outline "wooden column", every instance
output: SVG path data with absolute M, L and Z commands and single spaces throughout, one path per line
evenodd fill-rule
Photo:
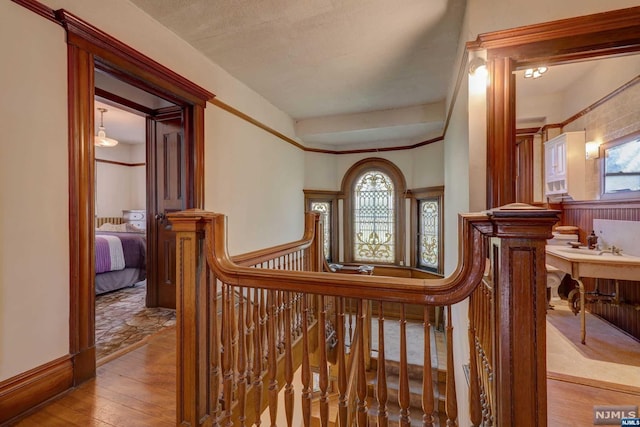
M 69 241 L 70 263 L 70 353 L 73 359 L 75 386 L 95 376 L 96 370 L 95 347 L 95 254 L 94 250 L 95 208 L 93 201 L 94 193 L 94 147 L 93 143 L 94 127 L 93 113 L 94 63 L 93 55 L 75 45 L 69 44 L 67 49 L 68 53 L 69 157 Z
M 216 295 L 211 295 L 210 280 L 215 280 L 209 275 L 204 252 L 204 227 L 214 214 L 194 209 L 167 215 L 176 234 L 176 260 L 177 276 L 176 280 L 177 358 L 177 425 L 186 426 L 211 425 L 215 415 L 216 396 L 211 393 L 210 388 L 213 383 L 219 381 L 212 371 L 211 357 L 217 357 L 218 353 L 210 348 L 214 332 L 211 327 L 213 314 L 211 304 Z
M 546 357 L 546 283 L 545 250 L 546 239 L 550 238 L 552 226 L 558 219 L 559 212 L 541 209 L 521 204 L 512 204 L 493 210 L 489 214 L 494 226 L 494 237 L 491 246 L 494 263 L 495 311 L 495 379 L 497 400 L 495 426 L 542 427 L 547 426 Z
M 516 175 L 515 148 L 515 86 L 514 63 L 512 59 L 508 57 L 491 58 L 488 64 L 490 79 L 490 85 L 487 90 L 487 112 L 488 116 L 487 131 L 487 208 L 502 206 L 516 201 L 515 181 Z

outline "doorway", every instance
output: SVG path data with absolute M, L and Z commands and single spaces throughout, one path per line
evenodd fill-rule
M 95 376 L 96 370 L 95 345 L 95 291 L 93 287 L 95 271 L 94 232 L 95 225 L 94 174 L 94 119 L 93 115 L 94 95 L 99 93 L 95 85 L 95 71 L 99 70 L 118 80 L 167 100 L 180 107 L 183 115 L 183 138 L 185 161 L 184 208 L 203 207 L 203 182 L 204 110 L 207 100 L 214 98 L 212 94 L 101 31 L 61 10 L 56 17 L 67 30 L 69 75 L 68 82 L 69 105 L 69 199 L 70 275 L 70 353 L 73 359 L 75 385 Z M 148 231 L 153 231 L 155 216 L 149 215 Z M 152 295 L 147 297 L 153 300 L 158 296 Z
M 165 167 L 157 167 L 157 163 L 173 165 L 171 177 L 175 177 L 175 170 L 185 170 L 180 163 L 185 160 L 185 155 L 173 155 L 170 163 L 159 159 L 154 150 L 156 129 L 166 123 L 167 111 L 173 111 L 174 135 L 161 133 L 170 140 L 182 140 L 183 128 L 181 109 L 170 102 L 127 85 L 96 69 L 95 77 L 96 95 L 94 100 L 96 131 L 99 123 L 108 138 L 109 144 L 95 146 L 95 211 L 96 217 L 95 334 L 96 356 L 98 365 L 124 354 L 144 342 L 149 336 L 175 324 L 175 285 L 172 277 L 163 278 L 158 274 L 149 274 L 152 269 L 162 272 L 171 270 L 162 264 L 164 260 L 170 265 L 174 247 L 167 246 L 160 236 L 168 233 L 160 220 L 158 230 L 147 231 L 148 216 L 163 215 L 167 207 L 158 205 L 158 201 L 164 203 L 168 199 L 165 187 L 157 183 L 165 181 L 147 172 L 147 165 L 151 171 L 162 171 Z M 174 209 L 183 209 L 183 200 L 174 196 Z M 161 253 L 160 262 L 153 258 Z M 104 250 L 111 246 L 115 253 Z M 155 301 L 154 294 L 163 297 Z M 177 194 L 186 194 L 184 189 Z M 178 186 L 186 180 L 180 179 Z

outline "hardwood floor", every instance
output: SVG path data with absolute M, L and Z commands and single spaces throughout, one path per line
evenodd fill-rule
M 16 424 L 21 427 L 38 426 L 115 426 L 119 427 L 142 426 L 175 426 L 175 349 L 176 344 L 175 329 L 171 328 L 151 337 L 146 344 L 126 354 L 99 367 L 96 379 L 91 380 L 38 410 Z M 640 405 L 640 390 L 611 390 L 596 381 L 586 381 L 582 384 L 568 382 L 571 378 L 554 377 L 548 379 L 548 425 L 552 427 L 577 426 L 581 427 L 593 425 L 593 405 Z
M 593 425 L 594 418 L 593 405 L 640 405 L 640 392 L 632 393 L 627 393 L 558 380 L 548 379 L 547 383 L 548 411 L 548 427 L 583 427 Z
M 176 345 L 175 328 L 171 328 L 150 338 L 146 344 L 126 354 L 99 367 L 96 378 L 87 382 L 29 416 L 15 425 L 22 427 L 33 426 L 121 426 L 125 427 L 176 426 L 175 406 L 176 398 L 175 369 Z

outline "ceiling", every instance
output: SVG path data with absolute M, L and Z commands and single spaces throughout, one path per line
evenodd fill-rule
M 466 4 L 466 0 L 312 0 L 132 0 L 138 7 L 170 29 L 220 66 L 296 120 L 296 136 L 309 146 L 343 149 L 366 145 L 395 146 L 419 142 L 441 135 L 444 127 L 445 98 L 454 68 L 460 30 Z M 426 107 L 423 115 L 416 115 L 414 108 Z M 313 120 L 313 126 L 307 126 L 309 120 Z
M 246 0 L 131 0 L 139 7 L 294 119 L 296 135 L 306 146 L 331 150 L 372 149 L 407 146 L 442 136 L 446 117 L 445 98 L 456 74 L 455 61 L 466 0 Z M 593 69 L 597 60 L 551 67 L 541 79 L 524 79 L 521 71 L 516 72 L 518 104 L 531 97 L 563 92 L 581 76 Z M 120 88 L 116 80 L 97 72 L 95 85 L 151 108 L 166 106 L 168 102 L 131 87 Z M 112 105 L 105 117 L 106 134 L 127 143 L 144 142 L 144 123 L 136 134 L 127 135 L 126 125 L 119 126 L 119 116 L 128 114 Z M 544 106 L 532 116 L 516 118 L 518 128 L 545 124 Z

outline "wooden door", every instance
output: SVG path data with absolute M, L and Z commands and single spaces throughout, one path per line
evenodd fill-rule
M 176 238 L 166 217 L 169 213 L 183 210 L 188 206 L 187 171 L 187 160 L 189 156 L 184 136 L 183 113 L 179 107 L 166 110 L 148 120 L 150 140 L 150 148 L 148 156 L 150 161 L 149 182 L 149 240 L 148 283 L 147 305 L 171 308 L 176 308 Z

